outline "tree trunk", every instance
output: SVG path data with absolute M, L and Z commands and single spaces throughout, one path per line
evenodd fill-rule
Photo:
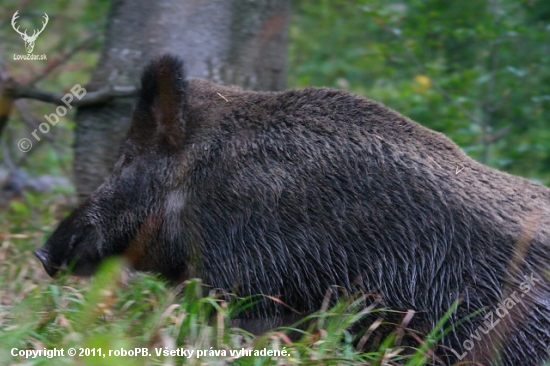
M 162 0 L 158 1 L 142 0 L 113 0 L 106 32 L 106 39 L 100 60 L 86 89 L 91 92 L 107 85 L 120 89 L 138 86 L 141 69 L 152 58 L 166 52 L 178 55 L 184 59 L 188 75 L 209 79 L 221 84 L 236 85 L 253 90 L 280 90 L 284 88 L 289 0 Z M 118 152 L 118 147 L 129 126 L 134 98 L 117 98 L 105 104 L 79 108 L 76 116 L 74 169 L 76 189 L 81 202 L 90 195 L 103 181 L 110 171 Z

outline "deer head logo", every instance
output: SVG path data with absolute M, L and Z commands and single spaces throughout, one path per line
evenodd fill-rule
M 45 28 L 47 24 L 49 19 L 46 12 L 44 16 L 45 21 L 43 23 L 42 29 L 38 31 L 34 30 L 31 36 L 26 35 L 27 29 L 23 32 L 19 31 L 19 26 L 16 27 L 16 21 L 18 17 L 19 19 L 18 10 L 12 17 L 11 23 L 12 27 L 17 33 L 21 35 L 25 43 L 25 47 L 28 54 L 32 53 L 37 38 Z

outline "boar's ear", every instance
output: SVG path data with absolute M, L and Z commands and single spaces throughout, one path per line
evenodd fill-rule
M 148 64 L 143 71 L 141 79 L 141 88 L 133 116 L 129 135 L 139 141 L 151 142 L 151 138 L 155 138 L 155 143 L 165 147 L 176 148 L 181 145 L 185 131 L 185 120 L 187 104 L 187 85 L 182 61 L 178 57 L 166 54 Z

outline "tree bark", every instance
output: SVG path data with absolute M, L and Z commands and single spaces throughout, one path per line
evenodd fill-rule
M 113 89 L 122 90 L 138 87 L 141 69 L 152 58 L 166 52 L 178 55 L 184 59 L 188 75 L 212 80 L 218 84 L 235 85 L 252 90 L 280 90 L 284 88 L 287 36 L 290 0 L 158 0 L 113 0 L 106 32 L 106 39 L 99 62 L 86 89 L 90 92 L 109 86 Z M 85 200 L 102 182 L 109 173 L 117 155 L 119 145 L 129 126 L 134 101 L 134 97 L 120 97 L 103 104 L 79 108 L 76 116 L 74 169 L 76 187 L 80 202 Z

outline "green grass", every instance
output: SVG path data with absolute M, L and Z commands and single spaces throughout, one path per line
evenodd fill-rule
M 91 279 L 62 276 L 54 280 L 50 279 L 32 253 L 55 227 L 57 220 L 53 217 L 62 217 L 68 210 L 57 206 L 55 200 L 36 194 L 26 194 L 21 200 L 12 202 L 8 208 L 0 214 L 0 299 L 0 365 L 178 365 L 182 364 L 243 365 L 287 365 L 291 364 L 312 365 L 424 365 L 438 330 L 429 335 L 414 355 L 398 346 L 402 331 L 396 325 L 396 332 L 381 342 L 377 351 L 363 352 L 356 349 L 357 343 L 352 331 L 368 315 L 376 317 L 375 310 L 365 306 L 365 297 L 352 296 L 330 308 L 327 301 L 317 313 L 311 315 L 292 327 L 276 329 L 260 335 L 252 335 L 243 330 L 231 327 L 231 317 L 259 299 L 229 299 L 216 294 L 202 296 L 204 285 L 195 278 L 174 289 L 153 275 L 128 271 L 121 260 L 113 259 L 105 262 L 96 276 Z M 13 348 L 21 350 L 64 349 L 64 356 L 51 359 L 46 357 L 28 358 L 10 355 Z M 96 349 L 96 355 L 68 356 L 66 352 L 70 349 Z M 119 351 L 147 350 L 148 356 L 119 356 Z M 379 321 L 367 325 L 362 338 L 368 338 L 374 329 L 380 325 Z M 170 355 L 169 350 L 194 351 L 191 359 L 181 355 Z M 252 356 L 236 357 L 235 350 L 248 350 Z M 277 356 L 266 354 L 266 350 L 278 351 Z M 46 204 L 43 210 L 29 208 Z M 99 347 L 105 356 L 97 356 Z

